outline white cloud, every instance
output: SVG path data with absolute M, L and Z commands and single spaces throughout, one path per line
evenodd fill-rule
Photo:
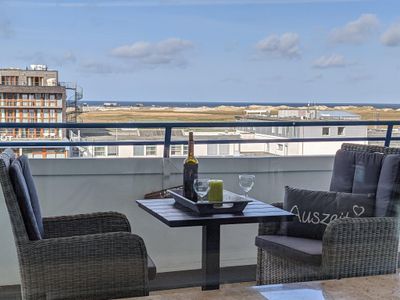
M 292 59 L 293 58 L 298 58 L 301 56 L 300 49 L 300 38 L 298 34 L 290 32 L 288 32 L 281 35 L 271 35 L 260 41 L 256 44 L 256 49 L 261 53 L 279 57 Z
M 381 43 L 387 46 L 391 47 L 400 46 L 400 23 L 396 23 L 398 24 L 394 24 L 387 29 L 382 35 L 381 38 Z
M 51 66 L 55 66 L 60 67 L 64 66 L 68 64 L 72 64 L 76 63 L 77 59 L 75 55 L 72 51 L 66 51 L 63 53 L 54 55 L 39 51 L 38 51 L 31 54 L 18 56 L 17 58 L 26 61 L 28 61 L 33 64 L 45 64 Z
M 332 42 L 338 43 L 360 44 L 368 40 L 368 39 L 376 30 L 379 26 L 379 21 L 375 14 L 363 14 L 356 20 L 347 23 L 344 27 L 338 28 L 333 29 L 330 36 Z
M 328 56 L 322 56 L 315 60 L 313 64 L 313 67 L 323 69 L 332 68 L 336 68 L 345 67 L 349 65 L 349 63 L 348 63 L 343 55 L 336 54 L 332 54 Z
M 92 60 L 88 60 L 80 63 L 79 67 L 80 68 L 78 69 L 84 73 L 105 74 L 110 74 L 125 73 L 134 72 L 135 70 L 134 68 L 129 66 L 125 65 L 124 66 L 120 65 L 105 63 L 101 61 Z
M 150 65 L 181 65 L 186 63 L 184 56 L 185 51 L 193 47 L 193 43 L 187 40 L 176 38 L 170 38 L 156 43 L 144 42 L 143 41 L 134 43 L 129 45 L 124 45 L 111 50 L 111 55 L 118 58 L 128 59 L 141 64 Z

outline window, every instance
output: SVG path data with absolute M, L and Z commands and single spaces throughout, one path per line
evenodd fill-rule
M 27 131 L 29 132 L 28 135 L 29 138 L 34 138 L 35 136 L 35 129 L 31 128 Z
M 4 85 L 18 85 L 18 83 L 19 77 L 17 76 L 2 76 L 1 79 L 1 84 Z
M 329 136 L 330 134 L 330 128 L 328 127 L 323 127 L 322 130 L 322 135 L 325 136 Z
M 144 156 L 144 146 L 139 145 L 135 145 L 134 147 L 133 145 L 133 155 L 136 156 Z
M 43 77 L 29 77 L 27 78 L 28 82 L 28 86 L 43 86 Z
M 94 156 L 105 156 L 105 146 L 95 146 L 94 149 Z
M 207 155 L 210 156 L 214 156 L 218 155 L 218 145 L 216 144 L 208 144 L 207 147 Z
M 278 144 L 278 149 L 279 151 L 283 151 L 283 144 Z
M 147 146 L 146 147 L 146 156 L 156 156 L 157 152 L 157 149 L 155 145 L 149 145 Z
M 337 134 L 337 135 L 342 136 L 344 135 L 345 127 L 338 127 Z
M 180 145 L 171 145 L 171 156 L 181 156 L 182 154 L 182 146 Z
M 219 147 L 219 155 L 225 156 L 229 155 L 229 146 L 231 145 L 227 144 L 220 144 Z
M 118 156 L 118 146 L 114 145 L 110 146 L 108 146 L 107 150 L 108 156 Z

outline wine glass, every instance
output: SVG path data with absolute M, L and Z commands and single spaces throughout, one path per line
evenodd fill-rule
M 203 198 L 206 196 L 210 189 L 209 182 L 210 179 L 206 178 L 202 178 L 200 179 L 195 179 L 193 185 L 195 191 L 198 196 L 200 201 L 203 201 Z
M 244 196 L 245 200 L 248 198 L 248 194 L 251 189 L 253 188 L 255 181 L 255 175 L 244 174 L 240 174 L 239 177 L 239 185 L 243 192 L 244 192 Z

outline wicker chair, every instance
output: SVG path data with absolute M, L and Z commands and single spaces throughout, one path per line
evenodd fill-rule
M 143 238 L 131 233 L 130 225 L 126 217 L 120 213 L 109 212 L 70 216 L 43 218 L 44 238 L 37 240 L 30 240 L 26 226 L 9 173 L 10 164 L 15 158 L 12 150 L 7 149 L 0 156 L 0 180 L 10 218 L 16 246 L 20 268 L 22 297 L 27 300 L 56 299 L 103 299 L 118 298 L 148 295 L 148 277 L 149 273 L 148 264 L 152 262 L 148 258 Z M 155 273 L 155 267 L 150 271 Z
M 350 277 L 395 273 L 397 268 L 399 235 L 398 221 L 396 217 L 370 217 L 368 218 L 353 218 L 337 219 L 329 223 L 324 233 L 322 241 L 322 254 L 318 264 L 305 263 L 287 254 L 264 249 L 258 246 L 257 273 L 257 285 L 310 281 L 315 280 L 335 279 Z M 351 144 L 344 143 L 341 150 L 367 152 L 371 153 L 378 152 L 386 154 L 400 154 L 400 149 L 383 147 Z M 259 224 L 259 236 L 276 236 L 279 232 L 280 224 L 276 222 Z M 282 208 L 282 203 L 274 203 L 274 205 Z

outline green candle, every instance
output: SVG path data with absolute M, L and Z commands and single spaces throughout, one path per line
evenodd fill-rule
M 211 202 L 222 202 L 223 200 L 223 181 L 221 180 L 210 180 L 209 183 L 210 189 L 208 195 L 208 200 Z

